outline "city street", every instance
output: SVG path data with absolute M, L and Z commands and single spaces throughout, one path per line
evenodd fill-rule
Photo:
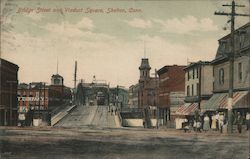
M 0 127 L 0 140 L 1 158 L 17 159 L 26 157 L 33 158 L 82 158 L 124 159 L 137 158 L 135 159 L 145 158 L 152 159 L 185 158 L 189 159 L 198 158 L 221 158 L 226 159 L 237 158 L 241 159 L 249 157 L 249 137 L 247 132 L 240 134 L 236 134 L 228 135 L 217 132 L 198 133 L 194 132 L 187 133 L 173 129 L 157 129 L 129 128 L 119 128 L 115 120 L 116 116 L 108 111 L 108 106 L 79 106 L 67 115 L 53 127 L 27 127 L 23 128 L 13 127 Z
M 29 127 L 25 128 L 7 127 L 0 127 L 0 140 L 1 158 L 15 159 L 28 157 L 31 158 L 41 159 L 48 158 L 60 159 L 67 158 L 84 158 L 123 159 L 128 159 L 132 158 L 141 159 L 169 159 L 177 158 L 196 159 L 204 158 L 211 159 L 219 158 L 228 159 L 247 159 L 249 156 L 249 137 L 247 133 L 239 135 L 239 134 L 228 135 L 216 133 L 184 133 L 184 132 L 171 129 L 166 130 L 126 128 L 110 129 L 112 128 L 90 128 L 86 127 L 82 128 L 62 128 L 58 127 L 54 128 L 33 128 Z

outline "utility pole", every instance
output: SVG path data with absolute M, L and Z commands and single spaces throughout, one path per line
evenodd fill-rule
M 74 89 L 73 94 L 74 98 L 73 99 L 73 103 L 76 104 L 76 91 L 77 93 L 76 89 L 77 75 L 77 61 L 75 61 L 75 65 L 74 76 L 74 87 L 73 91 Z
M 116 93 L 116 109 L 118 109 L 118 96 L 119 98 L 118 88 L 119 86 L 117 84 Z
M 74 76 L 74 87 L 76 90 L 76 86 L 77 76 L 77 61 L 75 61 L 75 65 Z
M 39 83 L 39 107 L 38 107 L 38 116 L 39 116 L 39 120 L 41 119 L 41 116 L 40 115 L 42 115 L 40 114 L 40 107 L 41 107 L 41 86 L 42 86 L 42 82 Z M 39 122 L 41 122 L 39 121 Z M 39 123 L 39 124 L 41 124 Z
M 158 86 L 159 82 L 159 78 L 157 76 L 157 69 L 155 69 L 155 91 L 154 95 L 155 99 L 153 100 L 155 100 L 156 112 L 156 120 L 157 118 L 156 123 L 156 127 L 158 130 L 159 126 L 160 112 L 158 101 L 158 94 L 159 84 Z
M 233 0 L 231 5 L 225 4 L 227 5 L 221 5 L 227 7 L 231 7 L 231 13 L 220 12 L 216 12 L 213 14 L 218 15 L 230 16 L 231 17 L 229 21 L 227 22 L 231 22 L 231 47 L 232 49 L 229 55 L 229 84 L 228 101 L 228 133 L 233 133 L 232 113 L 233 101 L 233 90 L 234 72 L 234 65 L 235 47 L 235 41 L 234 36 L 235 26 L 235 16 L 250 16 L 250 15 L 244 14 L 240 14 L 236 13 L 235 8 L 238 7 L 246 7 L 243 5 L 239 5 L 235 4 L 235 1 Z

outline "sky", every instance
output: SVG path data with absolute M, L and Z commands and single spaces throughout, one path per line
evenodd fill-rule
M 79 82 L 81 78 L 86 82 L 92 82 L 94 76 L 99 80 L 104 80 L 112 86 L 118 85 L 127 87 L 138 82 L 141 58 L 148 58 L 151 68 L 151 74 L 155 70 L 167 65 L 186 65 L 190 62 L 200 61 L 198 60 L 209 61 L 214 59 L 218 45 L 218 40 L 230 32 L 230 23 L 226 23 L 230 18 L 226 16 L 215 16 L 213 12 L 218 11 L 230 12 L 230 7 L 222 7 L 222 4 L 230 4 L 232 0 L 164 0 L 158 1 L 144 0 L 121 0 L 117 1 L 111 0 L 31 0 L 1 0 L 1 42 L 0 57 L 18 65 L 19 69 L 18 75 L 20 83 L 25 81 L 25 83 L 42 81 L 50 84 L 51 75 L 57 73 L 57 60 L 58 62 L 58 73 L 64 77 L 64 84 L 73 88 L 74 62 L 78 61 L 77 76 Z M 236 3 L 246 5 L 246 7 L 237 8 L 237 13 L 249 14 L 249 8 L 250 0 L 236 0 Z M 250 18 L 244 17 L 237 17 L 235 27 L 237 28 L 248 22 Z

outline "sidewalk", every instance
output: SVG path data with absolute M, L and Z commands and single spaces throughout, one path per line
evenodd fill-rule
M 192 130 L 188 132 L 184 132 L 184 130 L 178 130 L 174 128 L 166 128 L 160 127 L 159 129 L 155 128 L 147 129 L 149 128 L 143 128 L 127 127 L 123 127 L 119 129 L 128 130 L 143 131 L 147 132 L 151 132 L 160 133 L 164 134 L 164 133 L 173 135 L 184 136 L 209 136 L 214 137 L 218 136 L 220 137 L 227 136 L 245 138 L 250 138 L 250 131 L 246 131 L 246 129 L 242 129 L 242 133 L 241 134 L 236 130 L 234 130 L 232 134 L 229 134 L 225 132 L 224 133 L 220 133 L 220 131 L 215 131 L 211 130 L 206 132 L 202 131 L 201 132 L 197 132 L 193 130 Z
M 166 131 L 170 132 L 170 131 L 178 133 L 187 134 L 193 134 L 203 136 L 225 136 L 240 137 L 249 138 L 249 135 L 250 131 L 246 131 L 246 129 L 242 130 L 242 133 L 238 133 L 238 131 L 236 130 L 233 131 L 233 133 L 229 133 L 225 132 L 220 133 L 220 131 L 216 131 L 210 130 L 206 132 L 204 131 L 199 132 L 197 131 L 191 130 L 187 132 L 184 132 L 184 130 L 177 130 L 173 128 L 168 128 L 170 129 L 164 129 L 164 131 Z

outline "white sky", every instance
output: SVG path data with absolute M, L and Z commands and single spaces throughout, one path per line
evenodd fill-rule
M 50 83 L 50 79 L 51 75 L 56 73 L 56 63 L 58 57 L 59 63 L 59 74 L 63 76 L 66 86 L 73 86 L 74 61 L 78 60 L 78 79 L 83 79 L 87 82 L 91 82 L 94 74 L 98 80 L 105 80 L 113 86 L 120 85 L 128 87 L 132 84 L 136 84 L 139 77 L 139 67 L 141 58 L 144 56 L 144 40 L 146 44 L 146 55 L 149 59 L 150 64 L 152 68 L 151 72 L 164 66 L 173 64 L 186 65 L 187 61 L 212 60 L 215 56 L 218 44 L 216 40 L 229 33 L 229 28 L 226 32 L 222 28 L 225 26 L 230 27 L 227 23 L 228 17 L 224 16 L 215 16 L 213 11 L 221 11 L 230 12 L 229 8 L 220 6 L 223 4 L 230 4 L 231 0 L 185 0 L 147 1 L 88 1 L 72 0 L 68 1 L 52 0 L 35 0 L 31 1 L 25 0 L 3 0 L 1 3 L 1 57 L 19 65 L 19 82 L 28 82 L 44 81 Z M 86 8 L 97 9 L 101 9 L 105 12 L 110 8 L 117 8 L 126 10 L 126 13 L 85 13 Z M 236 3 L 245 4 L 246 8 L 238 8 L 236 12 L 249 14 L 249 0 L 236 0 Z M 236 27 L 243 25 L 249 21 L 249 18 L 243 17 L 237 17 L 236 23 Z M 83 8 L 83 12 L 72 13 L 65 12 L 64 8 Z M 17 13 L 19 8 L 34 9 L 32 13 Z M 52 10 L 50 12 L 36 13 L 38 7 Z M 128 8 L 133 8 L 140 9 L 142 12 L 129 13 Z M 58 9 L 63 8 L 62 12 L 52 12 L 54 8 Z

